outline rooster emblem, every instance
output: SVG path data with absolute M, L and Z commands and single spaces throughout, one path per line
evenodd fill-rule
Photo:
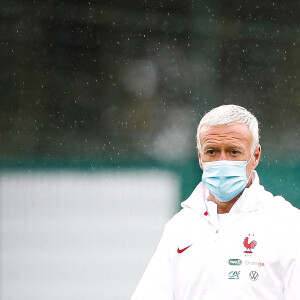
M 247 250 L 243 252 L 249 254 L 253 253 L 252 250 L 253 249 L 256 247 L 257 243 L 255 240 L 254 240 L 249 243 L 249 239 L 247 236 L 244 240 L 243 245 L 244 243 L 244 245 Z

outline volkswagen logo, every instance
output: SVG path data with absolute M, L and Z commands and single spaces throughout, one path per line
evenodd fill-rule
M 251 271 L 249 274 L 249 276 L 252 281 L 256 281 L 258 279 L 259 275 L 256 271 Z

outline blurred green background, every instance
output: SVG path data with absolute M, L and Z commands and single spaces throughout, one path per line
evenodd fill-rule
M 135 0 L 121 1 L 48 1 L 2 0 L 0 9 L 1 59 L 0 86 L 0 158 L 2 169 L 21 168 L 82 168 L 86 170 L 102 168 L 152 168 L 174 170 L 182 179 L 182 199 L 186 198 L 201 178 L 197 160 L 195 137 L 197 125 L 204 113 L 217 105 L 233 103 L 244 106 L 256 115 L 261 124 L 261 142 L 263 153 L 261 164 L 258 168 L 262 183 L 272 192 L 282 194 L 295 205 L 299 206 L 300 143 L 299 139 L 300 119 L 300 68 L 299 1 L 240 1 L 235 0 L 219 1 L 178 1 L 139 1 Z

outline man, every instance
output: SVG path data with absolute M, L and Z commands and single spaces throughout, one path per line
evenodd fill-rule
M 223 105 L 212 110 L 203 117 L 198 127 L 197 144 L 200 167 L 203 171 L 202 181 L 187 200 L 182 203 L 183 209 L 168 222 L 158 247 L 131 299 L 136 300 L 210 300 L 220 299 L 241 300 L 245 299 L 278 300 L 300 300 L 300 211 L 281 197 L 275 197 L 260 185 L 258 175 L 255 170 L 261 155 L 261 148 L 259 144 L 258 123 L 255 117 L 244 108 L 234 105 Z

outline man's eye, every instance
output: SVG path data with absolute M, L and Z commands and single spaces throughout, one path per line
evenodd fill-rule
M 237 150 L 233 150 L 231 151 L 233 155 L 235 155 L 239 153 L 239 151 Z
M 207 154 L 212 154 L 210 155 L 214 154 L 215 151 L 212 149 L 208 150 L 207 149 Z

